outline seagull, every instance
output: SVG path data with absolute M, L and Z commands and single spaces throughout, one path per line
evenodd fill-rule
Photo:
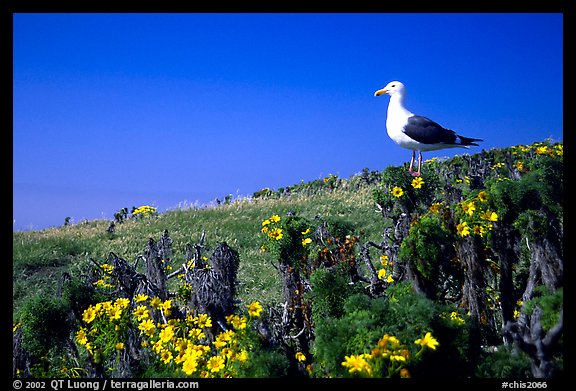
M 454 131 L 443 127 L 437 123 L 425 117 L 414 114 L 405 108 L 403 103 L 406 92 L 404 84 L 398 81 L 392 81 L 383 88 L 375 92 L 373 96 L 379 96 L 387 93 L 390 97 L 387 115 L 386 126 L 389 137 L 402 147 L 412 150 L 412 156 L 409 168 L 410 175 L 418 177 L 421 173 L 422 152 L 458 147 L 468 148 L 471 146 L 479 146 L 475 142 L 484 140 L 466 137 L 459 135 Z M 418 159 L 418 171 L 413 171 L 416 150 L 419 154 Z

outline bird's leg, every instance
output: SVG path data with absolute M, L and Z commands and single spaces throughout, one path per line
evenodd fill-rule
M 412 170 L 412 163 L 410 169 L 411 170 L 409 170 L 412 176 L 419 177 L 421 173 L 421 169 L 422 157 L 421 151 L 419 151 L 418 162 L 418 171 L 414 172 Z M 412 161 L 414 160 L 414 150 L 413 152 L 413 156 Z
M 413 169 L 412 169 L 415 158 L 415 152 L 413 149 L 412 153 L 411 162 L 410 161 L 409 171 L 412 175 L 413 173 Z

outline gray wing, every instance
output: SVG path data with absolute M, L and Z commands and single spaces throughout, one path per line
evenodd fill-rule
M 405 126 L 403 132 L 412 139 L 424 144 L 457 144 L 457 135 L 455 131 L 447 129 L 426 117 L 414 115 L 414 116 L 408 118 L 407 124 Z

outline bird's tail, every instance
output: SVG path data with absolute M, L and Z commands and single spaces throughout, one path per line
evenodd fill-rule
M 485 141 L 481 139 L 479 139 L 466 137 L 462 136 L 458 136 L 459 141 L 461 146 L 478 146 L 480 145 L 474 142 L 478 141 Z

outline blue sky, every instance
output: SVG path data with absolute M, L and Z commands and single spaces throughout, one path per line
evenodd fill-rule
M 374 97 L 373 93 L 394 79 L 407 85 L 406 107 L 466 136 L 484 139 L 481 147 L 425 152 L 425 159 L 551 139 L 563 140 L 563 15 L 559 13 L 459 14 L 346 13 L 146 14 L 23 14 L 13 15 L 13 229 L 22 230 L 61 226 L 67 216 L 77 223 L 85 219 L 111 219 L 118 209 L 149 204 L 163 211 L 188 203 L 207 203 L 227 195 L 245 196 L 267 186 L 274 189 L 335 174 L 347 178 L 366 167 L 373 171 L 409 162 L 411 152 L 394 144 L 385 131 L 388 96 Z

